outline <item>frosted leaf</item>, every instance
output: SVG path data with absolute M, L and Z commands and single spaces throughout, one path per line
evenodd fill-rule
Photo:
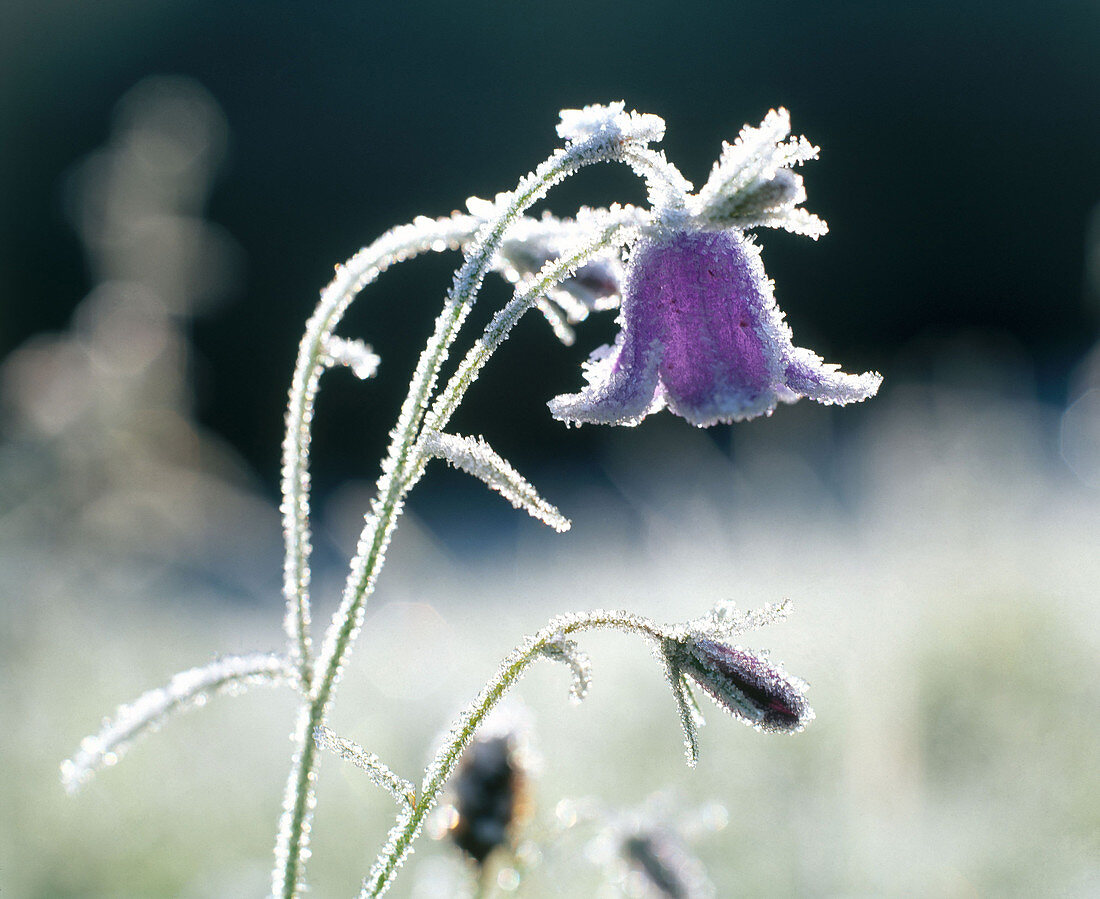
M 685 680 L 677 659 L 676 644 L 672 641 L 666 641 L 661 655 L 665 665 L 665 674 L 676 701 L 684 738 L 685 753 L 689 767 L 693 768 L 697 765 L 699 748 L 697 731 L 705 722 L 689 686 Z
M 591 664 L 589 656 L 581 650 L 575 641 L 567 639 L 562 634 L 557 634 L 546 643 L 542 650 L 542 654 L 552 660 L 561 662 L 569 666 L 573 675 L 573 681 L 570 690 L 570 694 L 572 701 L 579 702 L 587 696 L 591 681 Z
M 791 614 L 792 604 L 786 600 L 777 604 L 766 604 L 759 608 L 741 612 L 732 600 L 719 601 L 706 615 L 686 623 L 678 636 L 681 640 L 690 635 L 704 634 L 709 637 L 716 639 L 728 638 L 784 620 Z
M 365 380 L 374 376 L 381 361 L 380 357 L 372 351 L 371 346 L 358 339 L 347 339 L 331 336 L 324 342 L 325 352 L 323 360 L 327 367 L 342 366 L 348 368 L 358 379 Z
M 386 790 L 406 813 L 410 813 L 416 802 L 416 791 L 412 784 L 395 773 L 374 754 L 366 751 L 358 744 L 353 741 L 339 737 L 330 729 L 324 726 L 319 726 L 314 731 L 314 740 L 319 748 L 331 751 L 365 771 L 372 782 Z
M 607 140 L 635 141 L 641 143 L 658 142 L 664 137 L 665 121 L 657 115 L 641 114 L 635 111 L 625 113 L 625 101 L 616 101 L 607 105 L 595 104 L 578 109 L 563 109 L 560 113 L 560 122 L 556 129 L 558 136 L 564 139 L 576 142 L 598 135 L 604 136 Z
M 285 658 L 277 655 L 255 654 L 246 656 L 227 656 L 205 665 L 175 674 L 166 686 L 148 691 L 131 704 L 120 706 L 112 719 L 106 720 L 98 733 L 84 739 L 77 753 L 61 765 L 61 777 L 66 789 L 75 793 L 99 768 L 114 765 L 138 735 L 158 727 L 174 712 L 203 705 L 209 697 L 217 693 L 240 692 L 255 684 L 277 684 L 292 679 L 293 672 Z
M 496 453 L 482 438 L 475 439 L 429 431 L 422 440 L 425 453 L 444 459 L 452 465 L 478 478 L 509 501 L 515 508 L 523 510 L 559 532 L 564 532 L 570 528 L 571 522 L 562 515 L 559 510 L 541 497 L 533 486 L 528 482 L 505 460 Z
M 827 232 L 827 225 L 811 213 L 797 208 L 806 198 L 802 177 L 791 171 L 791 167 L 818 157 L 818 149 L 802 136 L 786 140 L 790 130 L 789 112 L 781 108 L 770 111 L 758 128 L 744 126 L 734 144 L 724 143 L 722 152 L 707 182 L 691 202 L 692 210 L 703 227 L 743 229 L 760 226 L 781 228 L 816 238 Z

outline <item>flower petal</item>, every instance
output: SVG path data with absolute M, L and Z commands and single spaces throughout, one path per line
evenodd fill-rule
M 657 394 L 658 370 L 662 349 L 659 339 L 643 342 L 624 329 L 616 340 L 616 348 L 604 346 L 593 353 L 583 371 L 590 385 L 580 393 L 563 395 L 554 398 L 548 403 L 552 416 L 567 423 L 590 423 L 632 426 L 637 424 L 650 412 L 661 408 L 663 401 Z
M 857 376 L 842 372 L 836 364 L 825 362 L 813 352 L 804 348 L 795 348 L 787 364 L 785 378 L 786 385 L 797 394 L 824 404 L 844 404 L 862 401 L 876 394 L 883 379 L 878 372 L 866 372 Z
M 789 332 L 775 306 L 756 248 L 737 232 L 679 232 L 666 239 L 654 239 L 636 250 L 629 277 L 630 305 L 623 307 L 627 322 L 647 314 L 662 323 L 664 351 L 659 369 L 662 389 L 670 409 L 699 427 L 746 419 L 770 412 L 779 400 L 773 386 L 781 382 L 782 361 L 790 345 Z

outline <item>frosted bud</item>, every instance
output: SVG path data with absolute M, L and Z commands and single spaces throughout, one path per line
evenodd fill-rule
M 765 658 L 739 646 L 731 646 L 698 636 L 680 643 L 677 660 L 683 672 L 695 681 L 722 707 L 731 714 L 762 731 L 791 733 L 801 731 L 815 715 L 803 696 L 807 685 Z
M 657 115 L 634 112 L 626 113 L 624 101 L 617 101 L 606 105 L 594 104 L 579 109 L 565 109 L 560 111 L 560 122 L 556 128 L 558 136 L 569 141 L 578 142 L 600 134 L 610 140 L 633 141 L 644 143 L 660 141 L 664 137 L 665 121 Z

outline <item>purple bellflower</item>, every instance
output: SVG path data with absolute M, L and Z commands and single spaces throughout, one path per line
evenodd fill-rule
M 779 227 L 816 238 L 826 231 L 825 223 L 798 206 L 805 198 L 801 178 L 789 168 L 815 156 L 818 150 L 802 138 L 783 141 L 790 129 L 787 113 L 771 111 L 759 129 L 745 128 L 734 146 L 727 144 L 706 185 L 696 196 L 683 196 L 655 214 L 632 247 L 619 318 L 621 329 L 613 345 L 599 348 L 584 367 L 588 386 L 580 393 L 555 397 L 549 404 L 553 416 L 568 423 L 638 424 L 646 415 L 665 407 L 700 428 L 770 415 L 779 402 L 793 402 L 804 397 L 828 404 L 859 402 L 875 394 L 883 378 L 878 374 L 847 375 L 809 350 L 793 346 L 791 331 L 777 305 L 757 247 L 743 229 L 756 226 Z

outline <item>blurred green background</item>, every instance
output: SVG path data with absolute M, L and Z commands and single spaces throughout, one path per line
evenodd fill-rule
M 1095 3 L 576 4 L 37 3 L 0 6 L 0 751 L 0 893 L 6 896 L 262 896 L 295 714 L 287 691 L 218 699 L 145 740 L 75 799 L 62 793 L 56 766 L 118 704 L 217 654 L 277 648 L 281 639 L 278 463 L 284 399 L 300 329 L 332 267 L 389 226 L 506 189 L 552 150 L 557 109 L 616 98 L 668 120 L 667 153 L 697 185 L 737 128 L 781 104 L 823 155 L 804 169 L 811 207 L 833 226 L 820 243 L 765 232 L 764 257 L 798 341 L 850 370 L 885 373 L 881 396 L 857 408 L 783 407 L 773 418 L 700 432 L 664 414 L 635 429 L 563 428 L 545 413 L 545 399 L 578 386 L 578 361 L 615 332 L 610 315 L 586 325 L 575 348 L 560 349 L 540 321 L 525 322 L 471 393 L 456 428 L 485 435 L 575 521 L 567 536 L 549 534 L 458 473 L 439 469 L 413 497 L 336 707 L 333 724 L 414 780 L 433 740 L 521 636 L 567 608 L 630 607 L 666 621 L 694 616 L 722 597 L 749 607 L 790 596 L 797 612 L 786 624 L 744 637 L 809 681 L 818 719 L 795 739 L 761 736 L 711 711 L 698 771 L 683 767 L 675 708 L 647 648 L 618 635 L 585 640 L 597 670 L 592 696 L 578 709 L 567 704 L 565 672 L 543 665 L 520 687 L 538 757 L 532 837 L 552 826 L 560 799 L 592 797 L 608 810 L 632 808 L 666 787 L 683 813 L 717 800 L 730 822 L 694 845 L 720 895 L 1094 896 L 1100 889 L 1100 785 L 1097 778 L 1100 539 L 1099 169 L 1100 9 Z M 320 407 L 315 452 L 318 623 L 329 618 L 403 387 L 457 259 L 439 256 L 387 275 L 348 320 L 384 357 L 377 382 L 330 375 Z M 390 823 L 389 801 L 357 771 L 330 759 L 323 767 L 311 873 L 316 896 L 353 895 Z M 626 888 L 600 863 L 595 826 L 548 850 L 526 885 L 530 895 L 620 895 Z M 461 895 L 465 876 L 445 844 L 425 839 L 394 895 Z M 555 191 L 550 209 L 644 199 L 629 174 L 601 166 Z M 482 316 L 507 294 L 488 284 Z

